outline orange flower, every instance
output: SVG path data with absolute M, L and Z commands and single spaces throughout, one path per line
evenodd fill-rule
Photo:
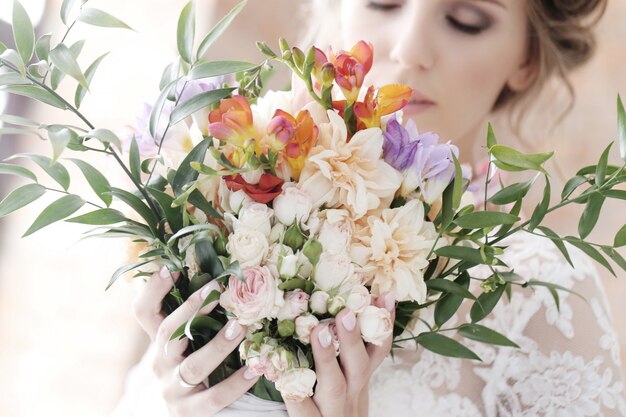
M 407 86 L 399 84 L 392 84 L 381 87 L 374 97 L 374 87 L 370 86 L 363 101 L 355 103 L 354 108 L 354 113 L 357 118 L 357 126 L 358 130 L 365 128 L 380 127 L 381 123 L 381 117 L 396 112 L 405 106 L 408 102 L 413 92 L 411 88 Z
M 239 95 L 235 95 L 231 98 L 221 99 L 219 108 L 209 113 L 209 124 L 208 128 L 210 135 L 218 139 L 232 144 L 238 147 L 243 148 L 246 142 L 257 137 L 253 127 L 253 121 L 251 108 L 249 103 L 245 97 Z
M 350 52 L 342 51 L 334 55 L 331 50 L 329 56 L 329 61 L 335 66 L 335 80 L 343 92 L 349 104 L 353 103 L 357 100 L 359 92 L 365 77 L 371 68 L 373 60 L 373 45 L 364 41 L 360 41 L 353 46 Z
M 283 152 L 292 171 L 292 176 L 297 181 L 307 156 L 317 139 L 318 129 L 313 120 L 308 110 L 304 110 L 299 112 L 296 118 L 284 111 L 279 109 L 275 113 L 268 125 L 268 133 L 273 149 Z

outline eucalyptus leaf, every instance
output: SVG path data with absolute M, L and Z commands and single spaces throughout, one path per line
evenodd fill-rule
M 159 85 L 159 89 L 161 90 L 170 83 L 178 78 L 180 70 L 180 57 L 177 57 L 174 61 L 167 65 L 162 74 L 161 79 Z
M 45 187 L 38 184 L 28 184 L 14 190 L 0 202 L 0 218 L 5 216 L 27 205 L 36 200 L 44 194 L 46 190 Z
M 579 240 L 574 237 L 570 236 L 566 237 L 567 241 L 581 250 L 590 257 L 603 266 L 613 275 L 616 276 L 614 270 L 608 262 L 594 247 L 587 243 L 583 241 Z
M 66 195 L 55 201 L 43 210 L 23 236 L 24 237 L 28 236 L 44 227 L 63 219 L 69 216 L 82 207 L 86 203 L 83 199 L 75 195 Z
M 204 62 L 192 68 L 188 75 L 188 79 L 192 80 L 212 77 L 230 74 L 249 70 L 258 66 L 258 64 L 241 61 L 212 61 L 208 62 Z
M 175 107 L 170 116 L 170 124 L 174 125 L 197 111 L 207 107 L 230 95 L 236 88 L 225 88 L 221 89 L 212 90 L 201 93 L 189 99 Z
M 436 325 L 440 327 L 448 321 L 457 311 L 465 298 L 449 293 L 436 302 L 435 306 L 434 317 Z M 454 282 L 466 290 L 469 288 L 470 278 L 469 274 L 465 271 L 454 280 Z
M 18 165 L 12 164 L 0 163 L 0 174 L 9 174 L 21 176 L 30 179 L 35 182 L 37 182 L 37 179 L 34 173 L 26 168 Z
M 0 58 L 2 61 L 7 63 L 14 67 L 19 73 L 24 80 L 26 77 L 26 69 L 25 64 L 22 58 L 16 50 L 11 49 L 7 49 L 0 54 Z
M 617 251 L 611 247 L 606 246 L 602 246 L 602 250 L 623 270 L 626 271 L 626 259 L 620 255 Z
M 505 283 L 498 286 L 495 291 L 489 292 L 484 293 L 479 296 L 476 302 L 472 306 L 470 312 L 470 316 L 473 324 L 481 320 L 489 314 L 497 304 L 505 290 L 506 286 L 510 285 L 509 283 Z
M 460 297 L 476 300 L 476 297 L 464 287 L 456 282 L 444 279 L 432 279 L 425 282 L 428 289 L 437 291 L 442 292 L 450 293 Z
M 92 225 L 106 225 L 129 221 L 122 213 L 117 210 L 109 208 L 105 208 L 103 209 L 99 209 L 92 212 L 65 220 L 67 222 L 78 223 Z
M 228 14 L 221 19 L 209 32 L 201 42 L 198 48 L 196 55 L 197 59 L 201 59 L 206 53 L 211 46 L 222 34 L 229 26 L 233 20 L 241 11 L 247 3 L 247 0 L 243 0 L 230 10 Z
M 99 57 L 86 69 L 85 74 L 85 78 L 89 86 L 93 78 L 98 67 L 102 61 L 108 54 L 108 52 Z M 77 108 L 79 108 L 86 93 L 87 89 L 80 84 L 79 84 L 76 89 L 74 101 Z
M 600 214 L 602 206 L 605 200 L 605 197 L 598 193 L 594 193 L 590 195 L 584 211 L 579 221 L 578 228 L 579 235 L 581 239 L 585 239 L 593 229 L 596 224 Z
M 521 347 L 500 333 L 494 330 L 478 324 L 464 324 L 459 328 L 458 333 L 463 337 L 485 343 L 502 346 L 506 346 L 519 348 Z
M 416 342 L 428 350 L 444 356 L 469 359 L 482 360 L 475 353 L 455 340 L 434 332 L 423 332 L 415 338 Z
M 595 175 L 595 182 L 598 187 L 604 183 L 606 171 L 608 163 L 608 158 L 610 150 L 614 142 L 611 142 L 603 152 L 597 165 Z
M 105 289 L 105 291 L 108 290 L 119 277 L 124 274 L 148 263 L 152 261 L 148 260 L 146 261 L 142 261 L 123 266 L 117 269 L 112 276 L 108 284 Z
M 547 175 L 545 177 L 545 183 L 543 196 L 541 201 L 537 205 L 534 210 L 531 216 L 530 222 L 528 227 L 530 231 L 533 231 L 543 220 L 549 208 L 551 193 L 551 187 L 549 179 Z
M 214 278 L 217 278 L 224 270 L 224 269 L 215 250 L 212 241 L 207 237 L 196 241 L 194 249 L 196 258 L 201 271 L 208 273 Z
M 549 238 L 563 255 L 564 257 L 571 266 L 574 267 L 568 251 L 562 239 L 553 231 L 547 227 L 543 226 L 536 227 L 543 232 L 545 236 Z
M 68 109 L 66 105 L 63 101 L 46 90 L 40 87 L 32 85 L 13 85 L 2 88 L 8 93 L 20 95 L 34 99 L 41 102 L 58 108 L 64 110 Z
M 89 184 L 98 197 L 105 203 L 108 208 L 112 202 L 112 197 L 110 193 L 111 189 L 110 185 L 106 177 L 90 164 L 80 159 L 67 158 L 72 162 L 80 169 Z
M 617 103 L 617 107 L 618 131 L 618 137 L 620 148 L 620 155 L 622 160 L 626 163 L 626 113 L 620 96 L 618 94 Z
M 193 43 L 195 35 L 195 14 L 194 1 L 192 0 L 184 7 L 180 14 L 177 26 L 177 46 L 179 54 L 184 61 L 192 65 L 193 61 L 192 55 L 193 53 Z
M 626 246 L 626 225 L 624 225 L 617 233 L 615 236 L 613 246 L 616 247 Z
M 29 158 L 38 165 L 53 179 L 67 191 L 70 184 L 70 177 L 66 168 L 59 162 L 54 163 L 51 159 L 45 156 L 27 153 L 12 155 L 8 160 L 22 157 Z
M 87 91 L 89 87 L 87 81 L 70 49 L 63 44 L 60 44 L 50 51 L 50 58 L 53 63 L 59 70 L 77 80 Z
M 80 21 L 94 26 L 114 28 L 121 28 L 125 29 L 134 30 L 124 22 L 106 12 L 99 9 L 91 8 L 83 8 L 77 18 Z
M 578 187 L 588 182 L 587 178 L 580 175 L 576 175 L 567 181 L 562 191 L 561 196 L 563 200 L 567 199 Z
M 463 228 L 472 229 L 486 228 L 512 224 L 520 220 L 520 218 L 505 212 L 489 211 L 478 211 L 459 217 L 453 221 L 455 224 Z
M 504 145 L 495 145 L 490 148 L 490 151 L 494 158 L 506 165 L 520 169 L 526 170 L 528 169 L 546 173 L 541 165 L 553 156 L 553 152 L 529 154 L 524 154 L 514 149 Z
M 166 219 L 171 228 L 173 233 L 175 233 L 183 227 L 182 211 L 184 208 L 180 207 L 172 208 L 172 204 L 174 200 L 171 196 L 165 193 L 158 190 L 154 189 L 148 187 L 147 190 L 154 198 L 162 209 Z
M 477 265 L 479 264 L 483 264 L 482 258 L 478 249 L 460 246 L 446 246 L 435 250 L 435 253 L 440 256 L 447 258 L 463 260 Z
M 153 233 L 156 233 L 156 225 L 158 224 L 158 220 L 155 214 L 140 198 L 125 190 L 114 187 L 111 187 L 109 194 L 119 199 L 125 203 L 142 217 L 146 221 Z
M 27 12 L 19 1 L 15 0 L 13 2 L 12 25 L 14 39 L 16 47 L 25 65 L 29 62 L 33 55 L 35 43 L 35 35 L 32 22 Z

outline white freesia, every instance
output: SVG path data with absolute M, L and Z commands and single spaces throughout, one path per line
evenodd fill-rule
M 385 309 L 374 306 L 367 306 L 358 316 L 358 321 L 362 336 L 364 341 L 380 346 L 387 338 L 391 336 L 393 329 L 393 322 L 389 311 Z
M 275 383 L 276 389 L 278 389 L 285 400 L 294 401 L 301 401 L 313 395 L 313 387 L 316 381 L 316 375 L 314 371 L 308 368 L 291 368 L 281 374 Z
M 276 218 L 276 219 L 287 226 L 291 225 L 295 220 L 301 223 L 307 221 L 312 208 L 312 202 L 310 197 L 305 193 L 294 186 L 283 187 L 283 192 L 273 200 L 273 206 Z
M 236 230 L 228 237 L 228 241 L 226 245 L 226 249 L 231 256 L 231 261 L 239 261 L 240 267 L 243 268 L 261 265 L 262 260 L 266 257 L 269 249 L 268 241 L 265 235 L 259 231 L 242 227 Z
M 379 128 L 371 128 L 359 131 L 348 142 L 345 122 L 336 112 L 329 110 L 327 114 L 330 122 L 319 126 L 318 145 L 312 148 L 297 186 L 311 197 L 316 208 L 325 204 L 329 207 L 343 206 L 349 210 L 355 220 L 363 216 L 370 210 L 388 206 L 400 186 L 402 179 L 401 174 L 382 159 L 383 134 Z

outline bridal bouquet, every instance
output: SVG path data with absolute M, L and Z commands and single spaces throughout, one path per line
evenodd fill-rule
M 325 325 L 324 335 L 338 353 L 341 348 L 334 330 L 334 316 L 345 307 L 352 311 L 365 343 L 380 344 L 393 333 L 397 342 L 409 339 L 438 354 L 479 360 L 471 350 L 442 332 L 455 332 L 466 338 L 499 345 L 518 346 L 504 336 L 479 323 L 513 287 L 547 286 L 558 307 L 560 286 L 519 276 L 500 259 L 506 236 L 523 231 L 549 238 L 570 262 L 566 241 L 613 272 L 607 257 L 626 270 L 626 262 L 614 248 L 626 245 L 626 227 L 618 231 L 612 246 L 587 242 L 606 198 L 626 199 L 626 192 L 615 188 L 626 180 L 625 168 L 608 165 L 609 145 L 596 165 L 582 168 L 564 187 L 560 200 L 552 205 L 549 176 L 544 165 L 553 153 L 526 154 L 498 143 L 490 125 L 487 130 L 487 149 L 490 159 L 481 197 L 468 190 L 472 174 L 459 163 L 458 149 L 432 132 L 420 132 L 412 121 L 403 120 L 402 111 L 413 91 L 405 85 L 367 86 L 363 82 L 373 63 L 373 45 L 361 40 L 348 51 L 310 48 L 305 51 L 280 40 L 278 53 L 264 43 L 257 44 L 266 58 L 262 63 L 205 60 L 206 52 L 246 3 L 239 4 L 208 33 L 196 49 L 193 2 L 184 7 L 178 22 L 178 56 L 163 72 L 158 99 L 144 109 L 135 126 L 117 131 L 93 125 L 79 109 L 103 55 L 83 71 L 78 62 L 82 42 L 67 47 L 64 41 L 75 23 L 128 28 L 122 21 L 81 1 L 64 0 L 60 15 L 68 30 L 58 44 L 47 34 L 36 40 L 28 16 L 18 1 L 14 2 L 13 27 L 16 50 L 0 44 L 0 86 L 4 91 L 25 96 L 74 113 L 84 126 L 49 124 L 3 113 L 0 120 L 15 127 L 0 129 L 0 133 L 37 135 L 51 141 L 52 157 L 22 153 L 11 158 L 29 158 L 59 185 L 43 186 L 33 171 L 15 163 L 0 162 L 0 173 L 20 175 L 31 182 L 14 190 L 0 204 L 2 217 L 50 192 L 63 194 L 37 217 L 26 236 L 59 220 L 97 226 L 89 236 L 129 238 L 143 245 L 138 261 L 117 269 L 108 285 L 127 272 L 136 271 L 135 277 L 147 276 L 162 266 L 181 275 L 163 305 L 167 314 L 211 280 L 217 280 L 221 288 L 208 294 L 201 308 L 219 299 L 219 305 L 209 315 L 196 315 L 178 329 L 171 338 L 190 338 L 189 352 L 203 347 L 232 317 L 249 330 L 240 347 L 208 378 L 213 385 L 245 364 L 262 377 L 252 390 L 256 396 L 277 401 L 311 396 L 316 381 L 309 338 L 314 326 Z M 577 236 L 561 237 L 541 223 L 547 214 L 569 204 L 585 204 Z M 114 187 L 103 174 L 78 157 L 66 158 L 68 152 L 99 152 L 114 160 L 132 184 L 132 189 Z M 292 88 L 288 91 L 263 91 L 262 76 L 272 61 L 292 69 Z M 101 202 L 89 201 L 69 191 L 70 180 L 65 160 L 77 166 Z M 544 196 L 527 221 L 519 217 L 528 192 L 543 177 Z M 495 170 L 534 172 L 531 180 L 493 188 Z M 470 292 L 471 267 L 484 264 L 492 271 L 477 294 Z M 426 306 L 435 309 L 430 331 L 412 335 L 412 324 Z M 464 302 L 471 302 L 471 322 L 452 328 L 444 326 Z M 73 104 L 55 90 L 66 75 L 78 82 Z M 619 138 L 622 158 L 626 160 L 626 115 L 618 97 Z M 85 206 L 96 208 L 75 216 Z M 395 322 L 390 312 L 396 306 Z

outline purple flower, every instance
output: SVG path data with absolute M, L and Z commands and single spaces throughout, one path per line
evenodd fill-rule
M 454 179 L 455 169 L 452 154 L 458 157 L 458 148 L 450 143 L 440 144 L 438 142 L 439 136 L 433 133 L 429 132 L 420 136 L 420 140 L 415 157 L 415 163 L 412 168 L 417 176 L 418 182 L 424 201 L 431 204 L 440 197 L 446 187 Z
M 399 171 L 404 171 L 413 163 L 418 144 L 417 138 L 412 139 L 409 134 L 408 130 L 399 123 L 395 117 L 388 121 L 385 132 L 383 134 L 384 138 L 383 149 L 384 160 L 389 164 Z

